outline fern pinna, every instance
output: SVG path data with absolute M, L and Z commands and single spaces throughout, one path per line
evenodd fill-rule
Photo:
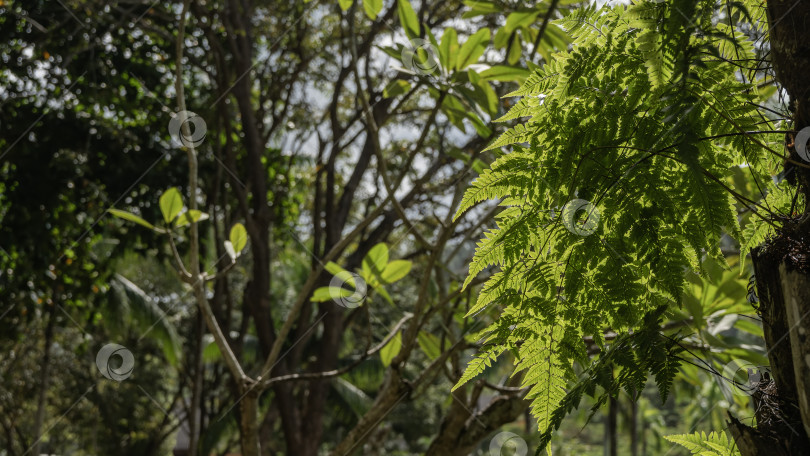
M 597 407 L 622 387 L 635 398 L 651 375 L 665 399 L 678 368 L 678 339 L 661 334 L 660 325 L 670 307 L 679 305 L 687 269 L 702 273 L 701 260 L 707 256 L 726 264 L 718 245 L 724 233 L 741 239 L 737 207 L 766 220 L 762 207 L 734 191 L 727 183 L 733 166 L 744 166 L 753 181 L 768 182 L 778 162 L 768 145 L 780 141 L 773 125 L 756 107 L 765 97 L 758 90 L 758 71 L 746 72 L 740 62 L 754 61 L 754 47 L 743 33 L 723 23 L 723 17 L 761 15 L 760 10 L 746 9 L 747 2 L 724 5 L 717 11 L 715 1 L 676 0 L 667 2 L 643 1 L 627 6 L 581 9 L 556 22 L 573 37 L 572 50 L 556 54 L 509 97 L 522 97 L 500 121 L 524 119 L 488 147 L 499 157 L 473 183 L 462 201 L 458 215 L 484 201 L 495 199 L 503 206 L 494 229 L 486 232 L 473 257 L 465 287 L 483 270 L 498 266 L 467 315 L 496 311 L 498 317 L 479 335 L 482 347 L 455 388 L 477 376 L 504 352 L 511 351 L 542 435 L 542 449 L 567 412 L 578 406 L 582 394 L 597 395 Z M 583 338 L 590 340 L 598 353 L 589 353 Z M 589 208 L 577 218 L 573 212 L 582 207 Z M 571 209 L 570 201 L 583 202 Z

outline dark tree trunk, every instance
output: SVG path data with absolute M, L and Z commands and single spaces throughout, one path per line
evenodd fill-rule
M 260 394 L 256 389 L 248 389 L 244 394 L 239 404 L 240 410 L 240 430 L 241 452 L 242 456 L 258 456 L 261 454 L 259 438 L 259 424 L 257 419 L 259 407 L 258 403 Z
M 756 249 L 752 254 L 760 302 L 759 310 L 762 320 L 771 373 L 770 377 L 760 382 L 754 395 L 757 429 L 751 428 L 731 417 L 730 430 L 743 456 L 810 454 L 810 443 L 804 426 L 798 398 L 807 394 L 808 388 L 804 386 L 805 378 L 795 373 L 794 358 L 801 354 L 810 355 L 810 351 L 801 349 L 793 340 L 799 338 L 800 333 L 810 329 L 810 320 L 804 321 L 790 316 L 802 300 L 806 308 L 810 303 L 807 295 L 810 291 L 799 292 L 795 286 L 802 283 L 810 289 L 810 276 L 794 268 L 790 248 L 797 247 L 788 235 L 783 235 Z M 797 367 L 807 369 L 807 364 L 803 359 Z
M 604 452 L 605 456 L 617 456 L 617 437 L 618 405 L 617 397 L 611 396 L 608 405 L 608 413 L 605 425 L 605 445 Z
M 43 356 L 40 375 L 40 388 L 38 393 L 37 408 L 35 417 L 34 434 L 36 441 L 32 448 L 32 454 L 36 455 L 40 454 L 41 441 L 43 437 L 42 430 L 46 411 L 47 401 L 47 394 L 49 387 L 51 375 L 51 370 L 50 366 L 51 362 L 51 346 L 53 342 L 53 335 L 55 315 L 55 304 L 51 304 L 48 308 L 48 320 L 45 332 L 45 336 Z
M 805 318 L 810 310 L 810 211 L 806 208 L 797 208 L 800 214 L 786 221 L 779 235 L 752 252 L 765 339 L 771 371 L 770 377 L 760 382 L 754 395 L 757 427 L 752 429 L 731 416 L 730 430 L 743 456 L 764 455 L 787 455 L 810 454 L 810 338 L 810 319 Z M 770 30 L 771 56 L 778 83 L 788 92 L 796 132 L 810 124 L 810 7 L 810 2 L 786 0 L 771 0 L 766 3 Z M 810 193 L 810 165 L 797 154 L 794 142 L 795 135 L 789 132 L 786 136 L 786 145 L 789 153 L 785 165 L 785 177 L 807 197 Z
M 629 416 L 630 426 L 630 452 L 631 456 L 638 456 L 638 401 L 633 398 L 629 401 L 630 411 Z

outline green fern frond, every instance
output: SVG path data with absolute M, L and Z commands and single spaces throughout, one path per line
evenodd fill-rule
M 699 432 L 692 434 L 685 434 L 664 436 L 664 438 L 673 443 L 683 446 L 689 450 L 694 454 L 704 456 L 738 456 L 741 454 L 733 440 L 729 438 L 722 432 L 713 432 L 708 435 L 704 432 Z
M 487 147 L 504 153 L 472 185 L 463 198 L 456 216 L 485 200 L 498 200 L 503 209 L 476 249 L 465 285 L 487 268 L 499 269 L 483 288 L 467 316 L 500 314 L 487 333 L 487 344 L 516 353 L 515 373 L 521 373 L 545 445 L 565 414 L 578 405 L 580 397 L 601 387 L 610 395 L 623 388 L 629 392 L 642 389 L 648 376 L 655 378 L 662 399 L 668 395 L 679 364 L 676 343 L 660 335 L 660 317 L 666 309 L 680 304 L 688 271 L 704 274 L 702 262 L 706 256 L 725 262 L 718 243 L 729 235 L 742 243 L 744 253 L 767 234 L 768 226 L 751 220 L 741 230 L 738 209 L 749 209 L 750 202 L 737 202 L 729 191 L 732 169 L 743 165 L 758 182 L 769 177 L 774 164 L 762 147 L 780 139 L 750 132 L 778 130 L 755 106 L 764 103 L 754 81 L 740 80 L 734 60 L 751 58 L 755 49 L 742 31 L 717 25 L 714 3 L 691 0 L 641 1 L 626 6 L 582 8 L 555 22 L 574 37 L 570 51 L 557 53 L 545 67 L 536 70 L 512 96 L 522 97 L 501 120 L 523 120 Z M 460 384 L 482 372 L 493 359 L 491 347 L 472 363 Z M 603 353 L 589 359 L 582 338 L 587 336 Z M 613 345 L 604 340 L 603 332 L 609 329 L 618 335 Z M 584 373 L 575 379 L 571 369 L 575 362 L 584 366 Z

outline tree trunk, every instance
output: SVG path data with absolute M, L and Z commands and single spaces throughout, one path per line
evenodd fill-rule
M 618 402 L 616 397 L 611 396 L 608 403 L 608 412 L 607 419 L 605 423 L 605 441 L 604 452 L 605 456 L 617 456 L 617 432 L 618 410 Z
M 804 319 L 810 309 L 810 277 L 806 261 L 810 245 L 797 241 L 798 234 L 794 225 L 788 225 L 784 233 L 752 252 L 760 303 L 759 312 L 763 321 L 763 327 L 771 373 L 758 384 L 754 397 L 757 428 L 753 429 L 731 417 L 730 428 L 743 456 L 810 454 L 810 442 L 808 438 L 808 425 L 810 421 L 810 404 L 807 397 L 810 391 L 810 342 L 807 337 L 810 326 L 810 319 Z
M 810 342 L 807 338 L 810 327 L 810 319 L 804 319 L 810 309 L 810 233 L 808 210 L 805 206 L 800 216 L 787 220 L 778 236 L 753 251 L 752 256 L 760 301 L 760 307 L 771 375 L 760 382 L 754 395 L 757 424 L 756 429 L 746 426 L 731 416 L 730 430 L 743 456 L 810 454 L 810 355 Z M 777 81 L 788 93 L 794 120 L 794 130 L 798 131 L 810 124 L 810 30 L 806 27 L 810 17 L 810 3 L 782 0 L 774 0 L 767 3 L 771 53 Z M 785 178 L 807 196 L 810 192 L 810 169 L 796 163 L 808 164 L 796 153 L 793 133 L 788 133 L 785 140 L 789 156 L 785 163 Z
M 808 337 L 810 319 L 805 319 L 810 308 L 810 212 L 806 206 L 800 216 L 787 220 L 778 236 L 752 252 L 765 339 L 772 374 L 758 384 L 754 397 L 757 428 L 751 428 L 730 416 L 730 430 L 743 456 L 810 454 L 810 341 Z M 810 124 L 810 30 L 807 26 L 810 21 L 810 2 L 798 2 L 791 0 L 771 0 L 766 3 L 769 25 L 769 34 L 772 60 L 778 82 L 788 93 L 794 118 L 794 130 L 798 131 Z M 797 185 L 807 200 L 810 191 L 810 169 L 797 163 L 808 165 L 796 152 L 793 133 L 786 134 L 786 145 L 789 153 L 785 165 L 784 176 L 790 182 Z
M 633 398 L 629 401 L 630 411 L 630 452 L 631 456 L 638 456 L 638 399 Z M 634 394 L 634 396 L 638 396 Z
M 40 380 L 40 386 L 37 403 L 37 409 L 35 417 L 34 431 L 35 443 L 32 448 L 32 454 L 38 456 L 40 453 L 41 441 L 43 437 L 41 434 L 44 421 L 47 398 L 47 393 L 50 381 L 51 345 L 53 341 L 53 337 L 55 304 L 51 304 L 48 308 L 48 320 L 45 331 L 44 352 L 42 362 Z
M 195 323 L 194 332 L 195 341 L 194 344 L 194 355 L 192 360 L 194 372 L 192 383 L 192 396 L 187 419 L 189 428 L 189 456 L 197 456 L 198 450 L 201 412 L 200 414 L 200 403 L 202 395 L 203 371 L 204 367 L 202 357 L 202 339 L 204 332 L 204 322 L 202 316 L 198 313 Z
M 259 430 L 258 407 L 260 393 L 256 388 L 242 393 L 243 397 L 239 403 L 240 411 L 240 424 L 241 456 L 260 456 Z M 244 387 L 249 389 L 249 386 Z
M 760 307 L 771 375 L 760 381 L 754 394 L 757 424 L 756 429 L 749 427 L 732 417 L 729 424 L 731 432 L 743 456 L 810 454 L 810 343 L 809 336 L 810 319 L 805 319 L 810 310 L 810 210 L 800 207 L 801 215 L 786 220 L 778 236 L 753 251 L 752 256 L 760 301 Z M 771 53 L 776 79 L 789 95 L 795 132 L 810 124 L 810 30 L 807 26 L 810 21 L 810 2 L 787 0 L 771 0 L 766 3 L 767 7 Z M 804 194 L 806 203 L 810 194 L 810 168 L 797 152 L 793 133 L 787 133 L 785 140 L 788 153 L 783 176 Z

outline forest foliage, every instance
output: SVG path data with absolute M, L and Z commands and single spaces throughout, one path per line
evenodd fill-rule
M 733 442 L 723 432 L 723 409 L 748 410 L 746 368 L 767 365 L 747 256 L 805 202 L 781 170 L 787 114 L 767 61 L 766 17 L 760 1 L 650 0 L 618 2 L 463 0 L 157 1 L 150 5 L 82 0 L 60 2 L 0 1 L 0 43 L 5 66 L 0 72 L 0 332 L 0 454 L 24 454 L 33 449 L 66 454 L 166 454 L 182 434 L 200 455 L 261 448 L 262 454 L 427 454 L 433 456 L 481 454 L 506 446 L 565 454 L 601 454 L 603 443 L 622 436 L 622 449 L 665 454 L 675 443 L 696 454 L 736 454 Z M 136 364 L 131 377 L 115 383 L 94 362 L 101 346 L 113 342 L 132 350 Z

